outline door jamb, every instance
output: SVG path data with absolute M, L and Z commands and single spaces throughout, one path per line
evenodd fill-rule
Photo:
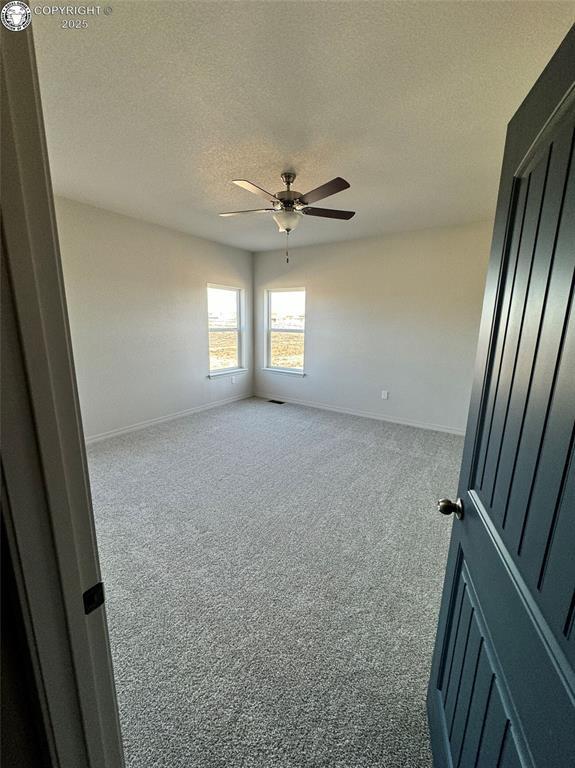
M 17 33 L 2 29 L 2 192 L 3 276 L 10 301 L 2 320 L 3 329 L 13 324 L 6 350 L 10 372 L 21 371 L 19 387 L 6 376 L 3 398 L 3 465 L 9 502 L 3 510 L 25 624 L 52 762 L 61 768 L 121 768 L 124 764 L 104 605 L 85 615 L 83 593 L 100 579 L 85 450 L 72 353 L 32 32 L 30 28 Z M 10 413 L 13 404 L 18 403 L 17 413 Z

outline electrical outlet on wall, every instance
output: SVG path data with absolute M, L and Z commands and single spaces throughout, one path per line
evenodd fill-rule
M 389 396 L 389 394 L 387 390 L 382 390 L 381 393 L 381 399 L 383 400 L 387 400 Z

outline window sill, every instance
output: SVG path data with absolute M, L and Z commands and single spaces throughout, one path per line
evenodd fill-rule
M 214 379 L 219 378 L 223 376 L 231 376 L 239 374 L 243 374 L 248 372 L 248 369 L 244 368 L 235 368 L 233 369 L 226 369 L 219 371 L 215 371 L 208 374 L 208 379 Z
M 275 368 L 265 367 L 261 370 L 268 372 L 276 374 L 280 374 L 292 376 L 296 376 L 303 377 L 307 375 L 304 371 L 300 371 L 287 369 Z

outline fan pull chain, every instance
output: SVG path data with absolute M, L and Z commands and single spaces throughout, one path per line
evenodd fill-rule
M 286 264 L 289 264 L 289 230 L 286 230 Z

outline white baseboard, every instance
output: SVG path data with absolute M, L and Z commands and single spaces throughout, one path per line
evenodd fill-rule
M 465 431 L 441 425 L 387 416 L 376 412 L 338 407 L 312 401 L 281 397 L 276 394 L 255 393 L 257 394 L 244 394 L 218 400 L 213 402 L 174 413 L 94 435 L 85 438 L 85 442 L 89 445 L 113 437 L 141 430 L 150 426 L 166 422 L 252 397 L 257 397 L 261 399 L 281 399 L 289 403 L 340 413 L 405 425 L 428 430 L 444 432 L 463 436 Z
M 164 416 L 144 421 L 134 424 L 94 435 L 85 438 L 86 445 L 92 444 L 106 439 L 115 436 L 126 434 L 144 429 L 150 426 L 170 421 L 196 413 L 241 400 L 253 397 L 252 393 L 246 394 L 238 395 L 222 399 Z
M 329 411 L 378 420 L 434 431 L 438 431 L 461 436 L 465 435 L 465 429 L 457 429 L 447 426 L 388 416 L 376 412 L 338 407 L 312 401 L 296 399 L 273 394 L 256 393 L 254 396 L 265 400 L 274 399 L 281 400 L 288 403 L 310 407 Z

